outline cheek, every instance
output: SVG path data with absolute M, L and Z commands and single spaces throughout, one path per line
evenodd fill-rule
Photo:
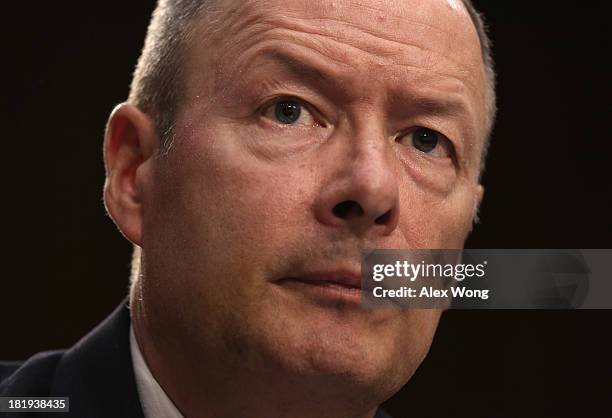
M 436 193 L 425 187 L 420 187 L 414 183 L 409 187 L 404 188 L 400 194 L 400 217 L 399 228 L 406 242 L 406 247 L 435 249 L 444 248 L 462 248 L 472 225 L 474 194 L 473 187 L 467 182 L 457 182 L 455 187 L 447 194 Z
M 289 160 L 280 162 L 263 160 L 246 151 L 239 141 L 222 133 L 202 129 L 182 137 L 169 157 L 173 179 L 171 186 L 177 196 L 175 208 L 183 216 L 185 232 L 189 234 L 196 232 L 209 242 L 226 243 L 232 246 L 245 247 L 241 251 L 247 251 L 247 247 L 260 252 L 282 244 L 283 237 L 287 237 L 290 233 L 307 227 L 307 219 L 311 209 L 308 202 L 314 200 L 315 179 L 313 170 L 302 162 Z

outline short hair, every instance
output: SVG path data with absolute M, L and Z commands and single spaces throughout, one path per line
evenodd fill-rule
M 485 135 L 480 164 L 479 179 L 480 181 L 484 172 L 492 132 L 497 112 L 496 85 L 496 78 L 495 65 L 492 50 L 492 42 L 489 35 L 489 31 L 484 16 L 474 8 L 471 0 L 462 0 L 476 29 L 480 45 L 486 80 L 487 84 L 486 88 L 485 107 L 486 114 L 485 131 Z
M 170 148 L 174 139 L 174 122 L 183 95 L 185 75 L 183 62 L 186 43 L 193 29 L 192 23 L 206 11 L 215 2 L 210 0 L 159 0 L 150 22 L 142 52 L 138 60 L 131 85 L 128 101 L 149 115 L 154 121 L 156 130 L 162 141 L 160 150 L 166 153 Z M 471 0 L 462 0 L 477 31 L 487 80 L 486 115 L 486 127 L 480 171 L 481 175 L 484 170 L 484 165 L 496 112 L 495 74 L 490 42 L 484 18 L 474 7 Z

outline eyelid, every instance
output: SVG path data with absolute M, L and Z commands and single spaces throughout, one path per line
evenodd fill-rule
M 396 143 L 400 139 L 406 137 L 410 137 L 415 134 L 418 130 L 422 129 L 426 129 L 434 132 L 440 136 L 442 140 L 448 147 L 448 157 L 456 164 L 458 157 L 457 148 L 455 142 L 448 137 L 448 136 L 436 129 L 425 126 L 414 126 L 410 128 L 401 132 L 395 136 Z M 436 158 L 443 158 L 441 157 L 433 157 Z M 443 145 L 437 145 L 440 146 L 445 146 Z M 427 155 L 432 155 L 430 154 L 424 154 Z
M 310 113 L 316 124 L 326 128 L 329 124 L 322 115 L 320 111 L 313 105 L 307 101 L 293 95 L 285 94 L 276 95 L 266 99 L 264 101 L 258 108 L 256 113 L 263 116 L 270 107 L 283 100 L 294 101 L 300 104 L 304 110 Z

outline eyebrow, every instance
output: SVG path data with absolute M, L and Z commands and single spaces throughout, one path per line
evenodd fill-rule
M 268 49 L 258 53 L 242 68 L 249 68 L 259 61 L 278 66 L 299 79 L 305 79 L 324 84 L 329 88 L 337 86 L 337 80 L 332 69 L 325 70 L 318 66 L 285 51 Z M 417 113 L 453 117 L 469 117 L 471 113 L 464 100 L 449 98 L 435 98 L 418 92 L 405 90 L 400 92 L 392 92 L 390 97 L 394 97 L 393 103 L 401 104 L 402 109 L 399 113 L 407 115 Z M 350 67 L 346 64 L 340 63 L 339 65 Z
M 286 54 L 278 51 L 264 53 L 263 57 L 267 58 L 284 68 L 289 72 L 302 77 L 327 82 L 331 80 L 330 76 L 322 71 L 318 68 L 305 62 Z
M 434 98 L 418 95 L 410 95 L 408 102 L 410 103 L 411 113 L 420 113 L 436 115 L 455 116 L 469 115 L 470 113 L 463 100 L 445 99 L 432 99 Z
M 236 67 L 230 76 L 234 78 L 241 74 L 247 74 L 262 65 L 270 65 L 285 71 L 294 78 L 302 80 L 308 80 L 317 84 L 324 84 L 328 88 L 336 84 L 336 78 L 332 69 L 324 69 L 329 66 L 321 63 L 310 63 L 311 59 L 303 59 L 287 51 L 266 48 L 266 49 L 258 51 L 245 62 L 243 62 Z

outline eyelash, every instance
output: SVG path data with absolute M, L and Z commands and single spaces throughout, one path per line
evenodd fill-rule
M 261 116 L 265 116 L 266 112 L 274 106 L 279 103 L 283 101 L 294 101 L 300 105 L 302 109 L 308 112 L 314 120 L 316 125 L 324 128 L 328 126 L 318 109 L 309 103 L 297 97 L 289 95 L 279 95 L 281 96 L 276 96 L 267 100 L 261 105 L 258 107 L 257 114 Z
M 456 159 L 456 150 L 454 142 L 441 132 L 435 129 L 424 126 L 416 126 L 395 136 L 395 142 L 400 142 L 404 139 L 409 139 L 411 143 L 405 145 L 411 147 L 426 155 L 433 156 L 436 158 L 442 158 L 444 157 L 434 156 L 433 152 L 438 149 L 443 148 L 447 150 L 447 158 Z M 423 130 L 430 131 L 438 135 L 439 137 L 438 141 L 431 152 L 426 152 L 417 148 L 414 143 L 415 138 L 414 137 L 418 132 Z

